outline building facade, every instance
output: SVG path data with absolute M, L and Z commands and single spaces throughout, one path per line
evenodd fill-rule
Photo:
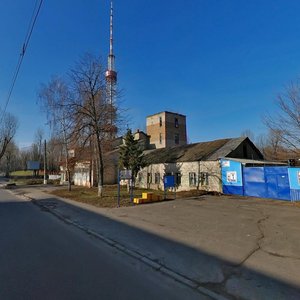
M 209 191 L 222 192 L 221 158 L 234 157 L 238 158 L 262 160 L 263 156 L 251 141 L 247 138 L 241 137 L 242 138 L 224 139 L 185 145 L 177 147 L 165 148 L 151 150 L 145 151 L 146 167 L 141 170 L 138 174 L 136 185 L 142 188 L 160 189 L 164 190 L 164 176 L 171 175 L 175 176 L 176 190 L 181 191 L 196 190 L 194 189 Z
M 154 149 L 185 145 L 187 144 L 186 121 L 186 116 L 181 114 L 170 112 L 166 111 L 151 115 L 146 118 L 146 127 L 147 135 L 150 136 L 150 148 Z

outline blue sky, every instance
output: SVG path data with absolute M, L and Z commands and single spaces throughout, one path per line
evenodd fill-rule
M 250 128 L 257 136 L 266 131 L 261 119 L 265 112 L 275 112 L 274 101 L 276 96 L 289 82 L 298 78 L 300 71 L 300 24 L 299 19 L 300 1 L 286 0 L 246 1 L 242 0 L 115 0 L 115 52 L 119 88 L 123 90 L 123 106 L 129 109 L 128 113 L 132 129 L 145 129 L 145 116 L 165 110 L 181 113 L 187 115 L 188 136 L 190 142 L 195 142 L 222 138 L 239 136 L 242 131 Z M 37 91 L 41 83 L 47 83 L 52 75 L 65 74 L 82 54 L 89 52 L 102 56 L 105 62 L 108 51 L 109 19 L 109 0 L 45 0 L 31 39 L 15 88 L 7 109 L 18 117 L 20 124 L 16 139 L 20 146 L 31 144 L 38 126 L 46 130 L 45 119 L 37 104 Z M 4 105 L 14 71 L 22 46 L 36 0 L 0 0 L 0 106 Z

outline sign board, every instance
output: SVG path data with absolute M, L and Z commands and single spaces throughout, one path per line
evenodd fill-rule
M 38 161 L 27 161 L 27 170 L 39 170 L 40 168 L 40 162 Z
M 235 171 L 227 171 L 226 174 L 227 183 L 237 183 L 237 172 Z
M 132 171 L 130 170 L 121 170 L 119 176 L 119 177 L 121 180 L 124 179 L 131 179 L 132 177 Z
M 243 186 L 242 166 L 240 162 L 235 161 L 225 160 L 222 159 L 221 162 L 222 177 L 222 181 L 223 185 L 228 186 Z
M 61 175 L 49 175 L 49 180 L 57 180 L 61 178 Z
M 230 161 L 228 160 L 222 160 L 221 164 L 223 168 L 224 167 L 230 167 Z
M 164 176 L 164 187 L 166 188 L 171 187 L 175 187 L 175 177 L 174 175 L 170 175 L 168 176 Z

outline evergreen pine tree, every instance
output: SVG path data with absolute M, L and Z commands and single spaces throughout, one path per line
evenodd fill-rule
M 139 170 L 143 167 L 144 167 L 143 156 L 143 152 L 140 148 L 138 144 L 138 141 L 134 139 L 134 135 L 132 133 L 131 129 L 128 129 L 126 134 L 124 138 L 124 145 L 121 146 L 120 149 L 119 163 L 120 167 L 132 171 L 132 181 L 134 186 L 135 180 L 135 179 Z

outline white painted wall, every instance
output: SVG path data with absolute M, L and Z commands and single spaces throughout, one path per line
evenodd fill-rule
M 163 190 L 163 178 L 164 174 L 168 173 L 172 174 L 181 173 L 181 184 L 177 187 L 177 191 L 184 191 L 193 190 L 198 188 L 201 190 L 211 191 L 222 192 L 221 171 L 220 165 L 219 161 L 201 161 L 199 162 L 184 162 L 180 163 L 160 164 L 154 164 L 144 168 L 139 173 L 136 181 L 136 185 L 140 187 L 145 188 L 159 189 Z M 190 173 L 195 173 L 196 179 L 195 185 L 193 182 L 190 182 Z M 207 178 L 201 184 L 200 175 L 207 172 Z M 155 173 L 158 173 L 160 178 L 159 183 L 155 183 Z M 151 174 L 151 182 L 146 179 L 150 176 L 147 174 Z

